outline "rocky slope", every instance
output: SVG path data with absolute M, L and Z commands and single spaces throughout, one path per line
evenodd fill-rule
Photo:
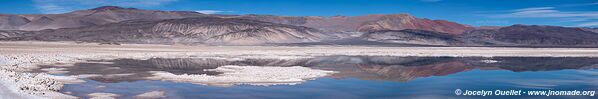
M 152 20 L 171 19 L 195 17 L 207 16 L 229 18 L 238 18 L 293 25 L 303 26 L 315 28 L 331 32 L 366 32 L 380 30 L 392 30 L 413 29 L 417 29 L 440 32 L 454 34 L 460 34 L 466 31 L 475 29 L 469 26 L 443 20 L 433 20 L 418 18 L 407 14 L 373 15 L 349 17 L 347 16 L 321 17 L 306 16 L 292 17 L 283 16 L 261 15 L 209 15 L 188 11 L 170 11 L 144 10 L 132 8 L 125 8 L 113 6 L 105 6 L 87 10 L 81 10 L 60 14 L 30 14 L 16 15 L 0 14 L 0 30 L 21 30 L 34 31 L 46 29 L 71 28 L 107 24 L 128 20 L 141 19 Z
M 411 44 L 428 45 L 455 45 L 461 43 L 454 35 L 450 35 L 445 33 L 436 32 L 421 30 L 405 29 L 407 30 L 384 30 L 369 32 L 362 35 L 361 38 L 369 41 L 373 41 L 391 43 Z
M 118 22 L 127 20 L 140 19 L 155 20 L 166 19 L 185 18 L 192 17 L 205 16 L 205 14 L 189 11 L 169 11 L 147 10 L 143 10 L 132 8 L 125 8 L 113 6 L 105 6 L 87 10 L 80 10 L 67 13 L 59 14 L 32 14 L 14 15 L 0 14 L 0 30 L 19 30 L 34 31 L 48 29 L 69 28 L 99 25 Z
M 0 30 L 0 39 L 3 39 L 17 37 L 22 37 L 27 35 L 31 35 L 31 32 L 26 31 L 14 30 Z
M 598 47 L 598 34 L 591 29 L 585 28 L 564 27 L 554 26 L 524 25 L 512 25 L 514 26 L 500 27 L 502 28 L 479 29 L 473 30 L 460 35 L 449 35 L 443 33 L 421 30 L 413 30 L 409 29 L 403 30 L 386 30 L 369 32 L 362 35 L 361 38 L 365 40 L 372 41 L 389 43 L 404 44 L 434 45 L 455 46 L 514 46 L 537 47 Z
M 321 34 L 318 30 L 306 27 L 286 25 L 259 21 L 242 19 L 207 17 L 198 17 L 196 18 L 173 19 L 161 20 L 133 20 L 96 26 L 92 26 L 77 28 L 69 28 L 50 30 L 36 31 L 30 36 L 8 38 L 4 40 L 29 40 L 52 41 L 71 41 L 94 42 L 111 42 L 134 43 L 169 44 L 200 44 L 225 45 L 250 45 L 270 43 L 286 43 L 309 42 L 317 41 L 328 36 Z
M 593 32 L 585 30 L 581 28 L 560 27 L 556 26 L 550 26 L 528 25 L 512 25 L 514 26 L 504 27 L 499 29 L 491 30 L 477 30 L 465 33 L 459 37 L 464 40 L 463 41 L 467 42 L 467 45 L 492 46 L 598 46 L 598 33 Z
M 310 27 L 332 32 L 353 32 L 357 31 L 362 32 L 367 32 L 381 30 L 393 30 L 412 29 L 416 29 L 432 31 L 457 35 L 467 31 L 473 30 L 474 28 L 469 26 L 443 20 L 431 20 L 427 19 L 419 18 L 406 14 L 393 14 L 387 15 L 377 14 L 379 15 L 356 16 L 352 17 L 346 16 L 322 17 L 316 17 L 312 16 L 302 17 L 275 16 L 269 15 L 253 15 L 231 16 L 225 16 L 227 17 L 231 17 L 249 19 L 277 23 Z

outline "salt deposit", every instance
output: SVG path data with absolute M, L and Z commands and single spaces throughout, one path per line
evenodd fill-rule
M 141 94 L 135 96 L 136 99 L 155 99 L 166 98 L 165 92 L 163 91 L 150 91 L 152 92 L 148 92 Z
M 87 95 L 92 98 L 89 99 L 115 99 L 121 95 L 110 93 L 92 93 Z
M 171 73 L 160 71 L 156 71 L 152 72 L 154 76 L 147 79 L 156 80 L 164 80 L 178 82 L 183 82 L 206 85 L 225 86 L 229 86 L 241 84 L 256 85 L 264 85 L 264 86 L 280 84 L 297 84 L 302 82 L 320 77 L 326 76 L 335 72 L 329 71 L 313 69 L 305 67 L 296 66 L 290 67 L 281 67 L 259 66 L 242 66 L 228 65 L 226 66 L 222 66 L 215 69 L 209 69 L 208 71 L 222 72 L 224 74 L 216 75 L 186 75 L 188 74 L 176 75 Z
M 481 60 L 481 62 L 486 63 L 496 63 L 500 61 L 495 60 Z

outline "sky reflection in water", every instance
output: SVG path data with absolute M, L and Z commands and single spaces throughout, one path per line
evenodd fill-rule
M 505 58 L 472 58 L 432 57 L 378 57 L 356 56 L 330 56 L 296 60 L 254 60 L 242 62 L 217 62 L 222 64 L 249 65 L 266 65 L 270 64 L 289 65 L 300 65 L 320 69 L 340 71 L 340 73 L 295 85 L 254 86 L 248 85 L 241 85 L 230 87 L 207 86 L 184 83 L 179 83 L 163 81 L 135 80 L 128 80 L 104 82 L 100 80 L 87 79 L 88 83 L 66 85 L 62 92 L 71 92 L 76 96 L 85 97 L 88 93 L 101 92 L 114 93 L 124 95 L 120 98 L 130 98 L 135 95 L 150 91 L 160 90 L 166 91 L 168 98 L 272 98 L 292 98 L 296 99 L 313 98 L 333 98 L 337 99 L 370 98 L 498 98 L 586 98 L 590 99 L 595 97 L 583 96 L 477 96 L 458 96 L 454 94 L 454 89 L 471 90 L 513 90 L 598 90 L 598 70 L 594 69 L 598 63 L 598 58 L 521 58 L 517 57 Z M 482 60 L 496 60 L 496 63 L 486 63 Z M 104 88 L 97 88 L 97 86 L 107 86 Z M 212 63 L 215 61 L 207 61 Z

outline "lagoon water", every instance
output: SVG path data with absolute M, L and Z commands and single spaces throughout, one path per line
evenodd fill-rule
M 454 90 L 483 90 L 487 91 L 504 90 L 520 90 L 524 91 L 533 90 L 576 90 L 580 91 L 587 90 L 598 91 L 598 58 L 517 57 L 496 57 L 492 58 L 474 57 L 403 57 L 381 56 L 327 56 L 321 57 L 298 59 L 258 59 L 230 60 L 203 58 L 190 58 L 162 59 L 158 58 L 143 60 L 120 59 L 114 60 L 93 60 L 89 62 L 78 63 L 73 67 L 67 68 L 68 73 L 63 75 L 96 74 L 108 75 L 129 73 L 127 76 L 115 77 L 100 77 L 84 79 L 88 82 L 81 84 L 66 84 L 61 92 L 70 93 L 75 96 L 87 98 L 89 93 L 103 92 L 119 94 L 123 98 L 132 98 L 136 95 L 151 91 L 165 91 L 167 98 L 198 98 L 205 99 L 216 98 L 251 99 L 255 98 L 292 99 L 303 99 L 308 98 L 325 99 L 402 98 L 443 98 L 447 99 L 456 98 L 494 98 L 498 99 L 509 98 L 578 98 L 595 99 L 597 96 L 530 96 L 526 94 L 519 96 L 498 96 L 494 95 L 482 96 L 470 96 L 456 95 Z M 215 72 L 203 71 L 203 69 L 215 68 L 222 65 L 281 66 L 303 66 L 318 69 L 337 71 L 339 73 L 294 85 L 283 85 L 261 86 L 247 85 L 225 86 L 210 86 L 194 84 L 140 79 L 149 76 L 146 72 L 159 70 L 179 74 L 196 74 L 219 75 Z M 113 64 L 106 64 L 100 62 L 109 62 Z

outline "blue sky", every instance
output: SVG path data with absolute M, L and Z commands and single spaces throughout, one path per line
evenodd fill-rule
M 475 26 L 506 26 L 514 24 L 526 24 L 547 25 L 568 26 L 591 27 L 598 27 L 598 0 L 0 0 L 0 13 L 5 14 L 18 14 L 61 13 L 77 10 L 88 9 L 100 6 L 111 5 L 144 9 L 161 10 L 172 10 L 195 11 L 207 13 L 228 14 L 264 14 L 290 16 L 333 16 L 337 15 L 354 16 L 373 14 L 392 14 L 407 13 L 422 18 L 447 20 Z

